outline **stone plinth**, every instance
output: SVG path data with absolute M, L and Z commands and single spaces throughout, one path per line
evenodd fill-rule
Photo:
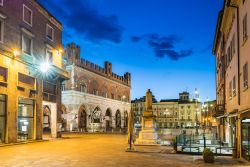
M 144 111 L 142 121 L 142 129 L 139 134 L 139 138 L 136 140 L 136 144 L 148 145 L 157 144 L 158 142 L 158 135 L 156 129 L 156 117 L 153 113 L 152 106 L 152 94 L 150 90 L 148 90 L 146 94 L 146 111 Z
M 155 116 L 153 115 L 151 116 L 143 116 L 142 124 L 142 129 L 139 134 L 139 138 L 136 140 L 136 144 L 141 144 L 146 145 L 157 144 L 158 139 L 158 135 L 156 131 L 156 129 Z

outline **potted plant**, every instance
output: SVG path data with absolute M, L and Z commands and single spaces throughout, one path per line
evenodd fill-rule
M 205 163 L 214 163 L 214 154 L 209 148 L 205 148 L 203 152 L 203 159 Z

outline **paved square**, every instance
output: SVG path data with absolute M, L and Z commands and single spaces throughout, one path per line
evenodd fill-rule
M 125 148 L 127 147 L 126 140 L 127 142 L 126 135 L 100 134 L 74 134 L 69 135 L 64 135 L 65 138 L 52 141 L 19 145 L 14 146 L 0 147 L 0 167 L 107 167 L 105 166 L 114 167 L 184 167 L 195 166 L 204 167 L 202 166 L 215 167 L 220 166 L 235 167 L 250 166 L 250 163 L 240 160 L 232 160 L 231 157 L 217 157 L 215 164 L 204 164 L 200 156 L 195 156 L 175 154 L 169 154 L 165 153 L 167 149 L 166 147 L 144 147 L 140 146 L 136 147 L 139 152 L 125 152 Z

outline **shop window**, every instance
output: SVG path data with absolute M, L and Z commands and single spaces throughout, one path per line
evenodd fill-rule
M 29 25 L 32 26 L 32 10 L 25 5 L 23 5 L 23 21 Z
M 242 155 L 246 160 L 250 161 L 250 119 L 248 118 L 242 120 L 241 129 L 242 129 L 241 136 L 242 134 L 241 139 L 242 151 Z
M 6 97 L 5 95 L 1 95 L 0 93 L 0 143 L 4 142 L 5 135 L 6 123 Z
M 34 133 L 33 135 L 34 129 L 34 101 L 30 99 L 19 98 L 18 101 L 18 139 L 20 140 L 24 140 L 33 139 L 34 137 Z

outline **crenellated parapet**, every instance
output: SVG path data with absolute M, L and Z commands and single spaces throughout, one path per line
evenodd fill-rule
M 129 86 L 131 85 L 131 74 L 128 72 L 127 72 L 122 76 L 112 72 L 112 63 L 107 61 L 104 62 L 104 67 L 102 67 L 98 65 L 80 57 L 80 46 L 75 44 L 76 43 L 71 43 L 67 45 L 65 52 L 65 57 L 67 60 L 67 65 L 72 64 L 74 64 L 80 67 L 95 73 L 107 78 L 115 81 L 126 85 Z

